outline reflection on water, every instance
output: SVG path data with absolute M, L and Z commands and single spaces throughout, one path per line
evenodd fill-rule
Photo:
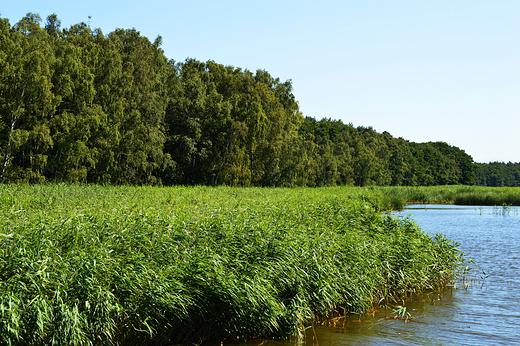
M 459 248 L 465 252 L 467 258 L 474 260 L 478 266 L 471 271 L 474 282 L 469 288 L 449 289 L 439 293 L 430 293 L 406 304 L 407 311 L 411 313 L 414 321 L 406 322 L 389 318 L 391 311 L 378 311 L 372 316 L 350 316 L 329 321 L 321 325 L 315 325 L 307 330 L 306 340 L 300 343 L 284 341 L 248 341 L 247 345 L 281 346 L 286 345 L 437 345 L 520 345 L 520 296 L 520 217 L 518 208 L 433 205 L 412 205 L 396 215 L 396 217 L 411 217 L 429 234 L 441 233 L 460 244 Z M 485 275 L 489 276 L 483 283 L 479 278 Z

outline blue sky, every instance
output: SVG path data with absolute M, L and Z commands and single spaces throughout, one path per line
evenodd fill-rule
M 6 1 L 0 7 L 0 16 L 14 24 L 28 12 L 39 13 L 44 21 L 48 15 L 56 12 L 64 27 L 90 19 L 90 26 L 108 33 L 117 28 L 135 28 L 152 41 L 160 34 L 163 38 L 163 48 L 168 58 L 182 61 L 189 57 L 204 61 L 211 59 L 219 63 L 251 70 L 264 69 L 283 80 L 292 79 L 295 95 L 305 116 L 338 119 L 356 126 L 371 126 L 379 132 L 388 131 L 394 136 L 418 142 L 443 141 L 463 149 L 478 162 L 501 161 L 520 162 L 520 1 L 452 1 L 305 1 L 247 1 L 243 0 L 195 1 L 29 1 Z

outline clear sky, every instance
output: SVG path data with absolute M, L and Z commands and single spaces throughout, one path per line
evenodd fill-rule
M 371 126 L 378 132 L 388 131 L 394 136 L 417 142 L 443 141 L 463 149 L 478 162 L 501 161 L 520 162 L 520 1 L 499 0 L 373 1 L 369 0 L 349 1 L 220 0 L 160 1 L 97 1 L 16 0 L 3 2 L 0 6 L 0 17 L 9 19 L 13 25 L 28 12 L 39 13 L 44 23 L 48 15 L 56 12 L 64 27 L 90 19 L 91 28 L 100 28 L 106 34 L 117 28 L 135 28 L 152 41 L 160 34 L 163 38 L 163 48 L 167 57 L 182 62 L 188 57 L 252 70 L 263 69 L 282 80 L 292 79 L 295 95 L 305 116 L 338 119 L 356 126 Z

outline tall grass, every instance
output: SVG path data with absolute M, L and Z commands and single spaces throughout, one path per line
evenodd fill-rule
M 389 192 L 384 190 L 347 188 L 291 189 L 184 188 L 73 186 L 61 185 L 19 186 L 0 185 L 0 345 L 165 345 L 231 337 L 298 337 L 309 322 L 337 312 L 363 312 L 382 300 L 397 300 L 410 293 L 443 287 L 453 279 L 456 268 L 462 259 L 454 244 L 443 236 L 429 237 L 410 220 L 381 215 L 380 211 L 388 208 Z
M 503 205 L 520 206 L 520 188 L 512 187 L 496 187 L 464 186 L 452 185 L 448 186 L 418 187 L 374 187 L 376 186 L 361 188 L 351 188 L 352 191 L 370 201 L 375 201 L 376 205 L 380 208 L 389 210 L 394 209 L 400 209 L 408 204 L 415 203 L 444 204 L 501 206 Z

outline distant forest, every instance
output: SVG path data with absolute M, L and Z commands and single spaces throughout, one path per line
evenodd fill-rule
M 504 187 L 502 186 L 511 187 L 516 187 L 520 186 L 520 163 L 511 163 L 494 162 L 490 163 L 476 163 L 476 181 L 477 185 L 485 186 Z
M 106 35 L 82 22 L 63 30 L 57 15 L 49 15 L 43 28 L 40 16 L 29 13 L 13 26 L 8 19 L 0 19 L 0 182 L 40 183 L 45 181 L 120 184 L 209 185 L 254 186 L 417 185 L 474 184 L 496 186 L 520 186 L 520 164 L 476 164 L 465 151 L 442 142 L 416 143 L 392 136 L 387 132 L 379 133 L 370 127 L 355 127 L 337 120 L 303 117 L 293 94 L 291 80 L 283 82 L 263 70 L 251 71 L 219 64 L 213 61 L 202 62 L 192 59 L 177 63 L 164 57 L 160 35 L 153 43 L 134 29 L 118 29 Z

